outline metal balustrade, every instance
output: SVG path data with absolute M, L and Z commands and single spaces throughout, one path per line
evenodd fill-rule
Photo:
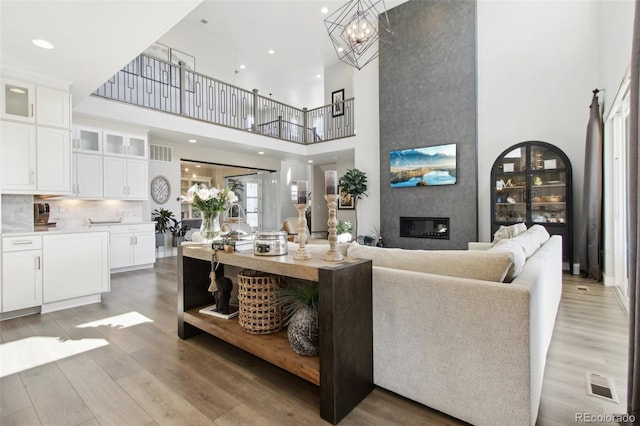
M 93 95 L 212 123 L 240 130 L 253 132 L 291 142 L 302 144 L 309 144 L 354 136 L 354 98 L 308 110 L 297 108 L 260 95 L 257 89 L 249 91 L 189 70 L 183 63 L 176 65 L 156 58 L 141 54 L 96 90 Z

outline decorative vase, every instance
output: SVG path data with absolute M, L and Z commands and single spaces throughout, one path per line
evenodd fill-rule
M 317 310 L 305 305 L 293 315 L 289 321 L 287 333 L 289 342 L 292 348 L 297 354 L 305 356 L 317 356 L 319 352 L 319 341 L 318 314 Z
M 205 242 L 210 243 L 220 235 L 221 231 L 219 219 L 220 211 L 201 211 L 202 221 L 200 229 L 200 233 Z

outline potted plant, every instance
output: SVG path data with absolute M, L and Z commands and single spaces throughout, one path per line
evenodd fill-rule
M 350 169 L 339 179 L 338 186 L 339 190 L 343 193 L 351 195 L 351 196 L 354 201 L 354 206 L 356 210 L 355 225 L 355 232 L 357 237 L 357 201 L 364 196 L 369 196 L 366 194 L 367 188 L 367 178 L 365 173 L 355 168 L 354 169 Z
M 175 218 L 173 212 L 163 208 L 159 210 L 155 209 L 152 213 L 152 220 L 156 222 L 155 226 L 156 236 L 156 247 L 160 247 L 165 245 L 165 233 L 170 229 L 170 223 L 176 225 L 178 221 Z
M 336 226 L 337 240 L 338 243 L 346 243 L 351 241 L 351 232 L 353 227 L 350 221 L 339 221 Z
M 289 342 L 293 350 L 300 355 L 309 356 L 316 356 L 319 352 L 319 337 L 318 304 L 319 296 L 317 283 L 309 281 L 289 278 L 287 287 L 278 289 L 278 305 L 284 309 L 285 317 L 285 323 L 288 327 L 287 332 Z
M 173 236 L 172 241 L 172 247 L 178 247 L 181 242 L 185 241 L 185 237 L 186 233 L 190 228 L 186 225 L 179 221 L 178 221 L 173 225 L 169 229 Z

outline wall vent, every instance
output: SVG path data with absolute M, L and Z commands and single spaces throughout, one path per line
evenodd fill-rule
M 172 162 L 172 147 L 150 144 L 150 160 L 156 161 L 167 162 Z

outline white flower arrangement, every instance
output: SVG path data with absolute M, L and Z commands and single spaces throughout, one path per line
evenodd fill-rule
M 238 198 L 233 191 L 228 188 L 213 187 L 209 188 L 203 184 L 195 184 L 188 190 L 186 195 L 182 195 L 181 199 L 201 211 L 224 211 L 233 203 L 238 201 Z

